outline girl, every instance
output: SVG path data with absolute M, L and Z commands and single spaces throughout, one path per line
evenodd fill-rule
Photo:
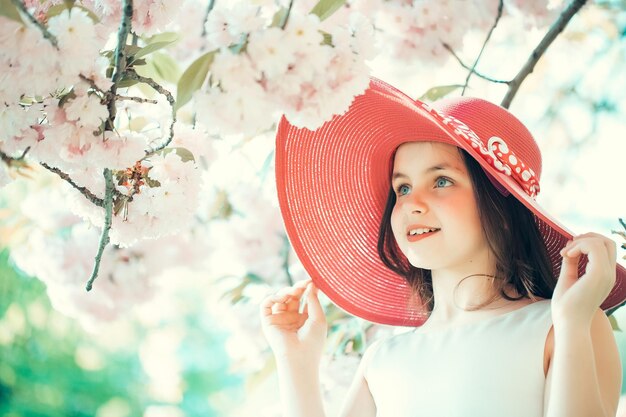
M 611 327 L 603 311 L 621 305 L 626 298 L 625 269 L 616 264 L 616 245 L 608 238 L 592 233 L 574 236 L 536 204 L 542 162 L 538 146 L 524 125 L 506 110 L 483 100 L 463 97 L 436 102 L 436 109 L 414 100 L 380 80 L 372 79 L 368 91 L 356 98 L 348 111 L 315 131 L 294 128 L 283 118 L 277 132 L 276 171 L 280 205 L 289 237 L 299 257 L 312 278 L 269 296 L 261 306 L 262 327 L 275 355 L 285 417 L 324 416 L 317 374 L 326 334 L 326 319 L 317 297 L 318 288 L 347 312 L 377 323 L 414 327 L 412 331 L 377 341 L 367 349 L 345 401 L 341 416 L 376 417 L 614 417 L 621 388 L 621 366 Z M 303 298 L 307 304 L 301 312 L 299 306 Z

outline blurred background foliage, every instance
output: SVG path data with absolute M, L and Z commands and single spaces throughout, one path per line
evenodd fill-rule
M 188 311 L 181 318 L 183 336 L 174 353 L 179 362 L 181 392 L 169 401 L 163 401 L 163 392 L 159 392 L 160 380 L 154 386 L 149 383 L 151 377 L 144 368 L 141 356 L 151 354 L 139 348 L 149 335 L 147 330 L 131 324 L 131 334 L 124 332 L 114 335 L 118 340 L 104 346 L 96 336 L 86 331 L 73 320 L 62 315 L 51 308 L 43 282 L 16 272 L 9 264 L 7 250 L 0 252 L 0 417 L 62 417 L 191 416 L 217 416 L 224 415 L 221 409 L 227 396 L 227 402 L 241 400 L 241 376 L 229 372 L 229 360 L 224 348 L 225 333 L 218 330 L 215 319 Z M 172 360 L 164 355 L 163 362 Z

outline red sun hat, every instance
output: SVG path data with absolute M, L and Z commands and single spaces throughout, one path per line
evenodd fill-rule
M 463 97 L 441 100 L 431 106 L 413 99 L 381 80 L 372 77 L 367 91 L 355 99 L 346 113 L 333 119 L 314 131 L 293 126 L 283 117 L 277 130 L 276 147 L 276 178 L 280 208 L 289 238 L 299 258 L 316 285 L 337 305 L 353 315 L 379 324 L 418 326 L 425 322 L 429 313 L 421 303 L 416 302 L 405 279 L 387 268 L 378 257 L 377 247 L 379 227 L 391 184 L 390 176 L 394 152 L 400 144 L 410 141 L 437 141 L 454 145 L 467 151 L 481 166 L 495 186 L 504 194 L 512 194 L 533 213 L 547 248 L 555 278 L 559 276 L 562 259 L 559 252 L 574 235 L 538 205 L 535 199 L 538 192 L 541 172 L 541 154 L 536 142 L 526 127 L 506 109 L 482 99 Z M 606 311 L 620 305 L 626 300 L 626 269 L 617 264 L 617 279 L 614 287 L 601 306 Z M 578 272 L 583 273 L 586 265 L 582 261 Z

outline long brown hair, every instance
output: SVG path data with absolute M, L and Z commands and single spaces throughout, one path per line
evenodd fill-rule
M 526 298 L 535 299 L 535 297 L 551 298 L 556 282 L 547 250 L 533 214 L 512 195 L 505 196 L 496 189 L 478 163 L 465 151 L 459 148 L 473 186 L 474 194 L 484 234 L 490 249 L 496 260 L 496 269 L 492 287 L 492 295 L 488 300 L 468 310 L 477 310 L 491 303 L 501 297 L 510 301 Z M 377 248 L 380 259 L 390 269 L 406 279 L 413 292 L 431 312 L 434 306 L 434 298 L 431 271 L 412 266 L 397 245 L 391 226 L 391 214 L 396 202 L 396 195 L 391 186 L 381 221 Z M 520 296 L 516 299 L 506 293 L 507 286 L 511 286 Z

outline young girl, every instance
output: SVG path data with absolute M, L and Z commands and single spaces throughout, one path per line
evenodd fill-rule
M 368 91 L 355 99 L 348 111 L 315 131 L 294 128 L 283 118 L 277 132 L 276 171 L 280 205 L 290 240 L 313 281 L 300 282 L 267 298 L 261 307 L 263 329 L 276 358 L 285 417 L 325 416 L 317 375 L 326 335 L 326 320 L 317 296 L 318 288 L 347 312 L 377 323 L 415 327 L 410 331 L 377 341 L 367 349 L 345 401 L 341 416 L 371 417 L 614 417 L 621 388 L 621 366 L 611 327 L 603 311 L 621 305 L 626 298 L 625 269 L 616 264 L 616 245 L 606 237 L 592 233 L 574 236 L 536 204 L 542 160 L 536 142 L 523 124 L 506 110 L 483 100 L 463 97 L 436 102 L 436 109 L 414 100 L 380 80 L 372 79 Z M 305 299 L 305 309 L 299 310 L 301 299 Z

